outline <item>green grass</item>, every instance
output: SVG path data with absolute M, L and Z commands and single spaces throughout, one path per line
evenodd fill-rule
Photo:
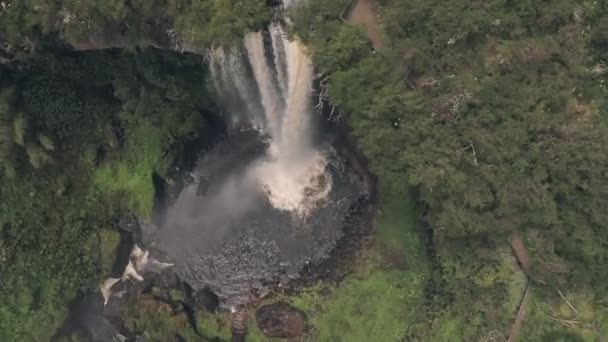
M 116 162 L 107 164 L 96 170 L 94 177 L 94 184 L 101 192 L 109 194 L 121 194 L 125 197 L 129 208 L 142 217 L 149 217 L 151 214 L 154 195 L 154 190 L 152 180 L 152 170 L 140 172 L 131 170 L 128 166 L 120 162 Z
M 198 312 L 196 321 L 198 329 L 201 334 L 206 337 L 210 339 L 217 338 L 223 341 L 230 341 L 231 337 L 231 333 L 230 316 L 228 312 L 222 312 L 216 315 L 205 312 Z
M 435 333 L 430 333 L 433 337 L 433 341 L 442 342 L 457 342 L 462 341 L 462 335 L 464 323 L 460 318 L 456 317 L 450 317 L 446 315 L 446 317 L 441 317 L 438 324 L 435 328 Z
M 100 262 L 103 275 L 108 275 L 111 271 L 113 265 L 116 258 L 117 249 L 120 242 L 120 235 L 117 231 L 112 229 L 104 228 L 97 233 L 99 246 Z
M 120 194 L 124 196 L 127 207 L 142 217 L 151 217 L 154 197 L 154 189 L 152 178 L 154 172 L 163 169 L 163 131 L 149 124 L 142 124 L 128 135 L 123 158 L 111 160 L 95 170 L 93 181 L 96 190 L 109 194 Z

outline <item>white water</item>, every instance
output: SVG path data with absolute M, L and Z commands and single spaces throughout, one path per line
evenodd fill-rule
M 284 63 L 286 59 L 285 52 L 287 50 L 286 45 L 286 35 L 282 28 L 279 24 L 275 23 L 271 23 L 269 27 L 269 31 L 271 35 L 272 44 L 273 48 L 275 69 L 277 72 L 278 85 L 281 91 L 282 98 L 286 98 L 288 95 L 287 85 L 288 79 L 286 73 L 286 67 Z
M 259 129 L 264 126 L 264 117 L 259 113 L 260 111 L 257 100 L 258 95 L 252 86 L 251 81 L 247 76 L 247 71 L 243 63 L 243 59 L 238 49 L 232 49 L 227 55 L 223 49 L 216 49 L 211 52 L 210 58 L 211 62 L 211 73 L 216 91 L 221 94 L 228 97 L 238 96 L 245 105 L 246 114 L 234 113 L 236 106 L 232 106 L 233 119 L 235 124 L 244 119 L 243 116 L 246 116 L 250 124 Z
M 311 92 L 313 77 L 313 67 L 303 45 L 298 41 L 288 41 L 284 32 L 279 24 L 272 24 L 269 28 L 271 52 L 267 51 L 262 32 L 248 33 L 244 40 L 244 46 L 252 74 L 246 75 L 245 61 L 239 58 L 236 52 L 230 52 L 231 57 L 226 58 L 223 52 L 212 52 L 210 56 L 213 77 L 221 77 L 216 81 L 216 87 L 223 83 L 230 82 L 242 101 L 246 103 L 252 125 L 256 128 L 255 121 L 259 114 L 253 111 L 255 107 L 251 94 L 257 91 L 264 118 L 263 132 L 270 137 L 268 158 L 255 164 L 250 171 L 265 191 L 271 204 L 277 209 L 296 213 L 303 216 L 312 210 L 331 190 L 331 178 L 325 171 L 327 161 L 323 153 L 314 147 L 312 139 L 312 126 Z M 248 78 L 254 78 L 257 90 L 250 89 L 250 85 L 246 85 Z M 217 89 L 226 96 L 225 89 Z
M 278 134 L 281 124 L 281 118 L 283 109 L 282 98 L 277 94 L 278 90 L 273 81 L 273 73 L 265 58 L 263 37 L 261 32 L 248 33 L 245 37 L 245 45 L 248 56 L 261 97 L 261 101 L 270 131 L 269 133 L 274 140 L 282 139 Z
M 129 280 L 140 282 L 144 280 L 143 276 L 141 275 L 144 271 L 159 272 L 166 268 L 174 266 L 172 263 L 162 263 L 149 256 L 149 252 L 142 249 L 136 244 L 132 248 L 129 258 L 129 261 L 124 270 L 121 278 L 106 278 L 100 285 L 100 291 L 104 300 L 104 305 L 106 305 L 112 294 L 112 287 L 119 282 Z

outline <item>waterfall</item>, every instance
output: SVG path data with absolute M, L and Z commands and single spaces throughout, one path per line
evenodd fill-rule
M 313 70 L 312 63 L 303 45 L 297 40 L 289 41 L 280 24 L 272 23 L 266 32 L 252 32 L 247 34 L 242 45 L 243 53 L 236 49 L 226 54 L 222 48 L 210 53 L 210 64 L 216 90 L 230 103 L 241 103 L 240 109 L 228 106 L 236 115 L 244 110 L 248 121 L 255 128 L 261 127 L 261 131 L 269 138 L 268 157 L 255 164 L 251 169 L 251 173 L 261 186 L 273 206 L 280 210 L 295 212 L 304 215 L 308 212 L 329 193 L 331 186 L 331 178 L 325 171 L 327 160 L 323 153 L 314 146 L 312 138 L 313 123 L 312 125 L 311 93 L 313 78 Z M 258 125 L 261 112 L 264 125 Z M 268 45 L 264 37 L 269 37 Z
M 273 73 L 265 58 L 264 44 L 263 37 L 261 32 L 254 32 L 246 34 L 245 41 L 245 46 L 253 72 L 261 97 L 261 101 L 270 131 L 267 133 L 274 139 L 281 139 L 280 133 L 281 116 L 284 106 L 281 102 L 282 98 L 278 94 L 279 91 L 273 81 Z
M 199 158 L 188 182 L 166 211 L 164 222 L 158 231 L 144 230 L 147 241 L 154 241 L 153 250 L 158 249 L 158 255 L 167 255 L 175 264 L 176 274 L 196 291 L 210 290 L 217 294 L 224 308 L 248 303 L 252 289 L 259 289 L 280 279 L 295 279 L 306 265 L 315 264 L 327 258 L 339 239 L 343 237 L 346 222 L 354 228 L 357 224 L 358 210 L 367 197 L 366 185 L 325 139 L 315 134 L 316 127 L 312 93 L 314 69 L 305 47 L 299 40 L 289 40 L 283 25 L 288 25 L 288 18 L 279 18 L 264 30 L 247 34 L 241 43 L 209 51 L 207 58 L 212 77 L 209 86 L 215 87 L 225 115 L 237 125 L 229 128 L 229 136 L 216 144 Z
M 282 28 L 279 24 L 272 22 L 269 27 L 274 55 L 275 70 L 277 71 L 278 83 L 283 98 L 287 97 L 287 84 L 286 67 L 285 63 L 286 57 L 285 53 L 286 49 L 285 40 L 286 35 Z
M 286 149 L 285 153 L 292 153 L 301 149 L 309 149 L 311 145 L 311 110 L 310 106 L 313 68 L 311 62 L 305 53 L 302 45 L 297 41 L 293 41 L 288 44 L 287 55 L 289 68 L 288 69 L 288 93 L 286 110 L 281 135 L 283 138 L 282 145 Z M 301 151 L 299 154 L 307 151 Z
M 256 128 L 261 129 L 264 125 L 264 118 L 257 99 L 259 95 L 252 83 L 251 78 L 247 76 L 248 71 L 239 50 L 234 48 L 227 54 L 222 48 L 211 51 L 210 56 L 210 66 L 211 74 L 216 91 L 226 99 L 225 104 L 230 113 L 234 123 L 238 124 L 246 120 Z

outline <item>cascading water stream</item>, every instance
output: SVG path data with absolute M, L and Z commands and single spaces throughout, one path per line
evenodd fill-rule
M 273 74 L 270 67 L 267 62 L 265 56 L 263 36 L 261 32 L 255 32 L 246 34 L 245 41 L 245 46 L 257 85 L 259 91 L 261 96 L 261 102 L 269 129 L 269 134 L 275 141 L 282 138 L 276 134 L 280 131 L 281 121 L 281 114 L 283 111 L 284 105 L 281 98 L 278 93 L 279 91 L 275 86 L 273 80 Z
M 248 33 L 241 45 L 229 49 L 219 48 L 209 52 L 208 59 L 215 88 L 229 121 L 235 124 L 227 137 L 202 155 L 191 174 L 192 182 L 182 190 L 167 210 L 165 221 L 158 229 L 144 232 L 147 241 L 153 241 L 151 249 L 169 258 L 175 265 L 175 272 L 196 291 L 209 289 L 216 293 L 226 308 L 247 302 L 252 289 L 259 289 L 265 285 L 296 278 L 303 268 L 327 258 L 343 234 L 344 223 L 349 222 L 353 207 L 357 206 L 365 191 L 354 172 L 345 167 L 342 159 L 326 141 L 315 141 L 312 99 L 313 66 L 304 46 L 297 40 L 289 41 L 279 21 L 269 24 L 267 31 Z
M 272 22 L 269 27 L 274 55 L 275 68 L 277 72 L 278 84 L 283 98 L 286 98 L 288 95 L 287 86 L 288 88 L 287 80 L 285 60 L 286 62 L 286 35 L 283 29 L 279 23 Z
M 221 78 L 214 81 L 219 93 L 224 92 L 224 96 L 237 96 L 246 104 L 249 120 L 255 128 L 259 113 L 255 112 L 256 108 L 262 108 L 265 123 L 263 132 L 269 136 L 268 158 L 257 163 L 251 169 L 251 173 L 260 183 L 274 207 L 280 210 L 289 211 L 305 217 L 331 190 L 331 177 L 325 174 L 326 159 L 321 151 L 315 148 L 312 141 L 312 112 L 310 104 L 313 73 L 312 64 L 302 44 L 298 41 L 288 41 L 279 23 L 274 23 L 269 26 L 270 46 L 273 54 L 268 54 L 263 32 L 248 33 L 244 40 L 244 46 L 255 84 L 261 106 L 256 106 L 251 103 L 253 90 L 246 87 L 245 61 L 233 57 L 238 55 L 238 51 L 230 51 L 228 59 L 221 48 L 211 53 L 212 76 Z M 226 88 L 220 84 L 234 84 L 233 89 L 237 94 L 226 94 Z
M 331 188 L 331 178 L 325 174 L 326 158 L 312 144 L 312 128 L 310 103 L 313 68 L 311 62 L 301 44 L 296 40 L 283 45 L 287 47 L 286 55 L 287 61 L 287 93 L 285 110 L 281 120 L 280 131 L 273 134 L 271 145 L 276 157 L 270 161 L 262 163 L 260 168 L 256 170 L 258 178 L 265 188 L 271 202 L 277 209 L 294 212 L 300 215 L 306 215 L 328 194 Z
M 234 124 L 227 137 L 204 152 L 187 178 L 185 184 L 171 201 L 159 225 L 140 224 L 141 244 L 133 247 L 127 266 L 122 274 L 106 280 L 99 288 L 105 302 L 112 296 L 112 287 L 123 280 L 142 280 L 144 272 L 159 272 L 169 267 L 196 292 L 211 291 L 217 295 L 223 308 L 231 308 L 248 303 L 253 290 L 290 281 L 299 277 L 302 270 L 327 259 L 343 237 L 347 224 L 350 230 L 365 222 L 357 216 L 368 197 L 367 185 L 356 168 L 349 168 L 347 160 L 324 139 L 322 144 L 313 140 L 314 116 L 311 106 L 313 75 L 313 66 L 304 46 L 297 40 L 289 41 L 280 23 L 272 22 L 266 31 L 247 34 L 242 45 L 228 49 L 219 48 L 209 52 L 208 59 L 213 83 L 229 122 Z

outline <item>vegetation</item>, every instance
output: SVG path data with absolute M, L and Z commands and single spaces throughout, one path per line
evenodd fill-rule
M 320 284 L 301 294 L 284 298 L 307 313 L 311 324 L 308 340 L 392 340 L 453 341 L 498 340 L 508 336 L 529 278 L 533 284 L 520 341 L 597 341 L 608 336 L 608 271 L 608 117 L 608 5 L 605 1 L 573 0 L 529 1 L 377 0 L 377 13 L 384 36 L 384 47 L 374 52 L 364 30 L 340 18 L 350 1 L 305 0 L 292 10 L 293 32 L 308 45 L 320 78 L 321 96 L 351 128 L 383 188 L 376 230 L 368 248 L 354 260 L 354 272 L 340 284 Z M 110 268 L 118 238 L 113 228 L 119 215 L 130 211 L 148 219 L 152 213 L 154 192 L 153 175 L 166 175 L 183 143 L 195 139 L 216 107 L 205 83 L 207 72 L 201 57 L 141 47 L 149 46 L 198 51 L 237 41 L 245 32 L 263 27 L 272 15 L 263 0 L 88 0 L 4 1 L 0 7 L 0 211 L 0 341 L 47 341 L 65 318 L 68 303 L 81 293 L 92 289 Z M 127 327 L 159 339 L 176 333 L 186 340 L 229 335 L 223 319 L 197 313 L 198 334 L 175 303 L 160 304 L 143 297 L 144 307 L 129 307 Z M 531 267 L 522 273 L 508 243 L 511 235 L 520 236 L 531 259 Z M 262 340 L 259 331 L 253 329 L 249 338 Z M 66 44 L 80 50 L 125 49 L 73 52 Z
M 424 248 L 425 236 L 415 213 L 415 203 L 411 194 L 402 186 L 391 189 L 386 186 L 380 210 L 373 243 L 355 262 L 354 273 L 337 286 L 330 284 L 320 284 L 297 296 L 287 299 L 295 306 L 305 311 L 310 318 L 312 330 L 306 340 L 312 341 L 348 341 L 369 340 L 388 341 L 401 340 L 409 335 L 420 317 L 417 312 L 425 305 L 425 284 L 430 278 L 430 264 Z
M 334 105 L 354 130 L 376 174 L 386 180 L 415 187 L 425 208 L 425 221 L 433 238 L 435 296 L 433 305 L 427 308 L 430 323 L 414 336 L 427 341 L 431 331 L 459 340 L 478 340 L 497 330 L 507 336 L 526 280 L 518 272 L 507 241 L 513 232 L 523 235 L 533 263 L 530 272 L 538 296 L 544 301 L 561 301 L 556 290 L 585 294 L 598 308 L 605 299 L 606 272 L 599 271 L 607 261 L 606 169 L 608 165 L 605 75 L 606 40 L 604 27 L 608 12 L 604 3 L 563 1 L 537 2 L 505 1 L 378 1 L 378 7 L 387 46 L 373 54 L 362 30 L 341 22 L 339 6 L 315 0 L 305 2 L 294 12 L 297 34 L 305 40 L 324 79 L 326 99 Z M 596 318 L 580 319 L 598 334 L 605 323 L 591 322 Z M 322 30 L 312 29 L 323 19 Z M 544 325 L 560 328 L 559 324 Z
M 68 303 L 79 293 L 95 286 L 111 269 L 118 238 L 112 227 L 121 213 L 134 211 L 145 217 L 150 214 L 153 203 L 153 173 L 164 174 L 179 145 L 195 136 L 205 123 L 204 116 L 214 107 L 206 96 L 204 80 L 206 76 L 204 65 L 197 58 L 154 50 L 118 52 L 113 51 L 79 54 L 47 51 L 24 60 L 2 65 L 2 157 L 0 221 L 1 233 L 0 339 L 15 341 L 47 341 L 65 318 Z
M 0 37 L 23 50 L 31 50 L 36 48 L 40 34 L 56 33 L 79 48 L 88 49 L 115 47 L 125 47 L 137 45 L 145 46 L 150 44 L 168 47 L 179 47 L 183 44 L 202 48 L 233 42 L 250 29 L 258 29 L 270 19 L 270 11 L 263 0 L 136 0 L 127 2 L 123 0 L 60 0 L 56 1 L 34 0 L 7 2 L 0 11 L 0 24 L 3 28 Z

